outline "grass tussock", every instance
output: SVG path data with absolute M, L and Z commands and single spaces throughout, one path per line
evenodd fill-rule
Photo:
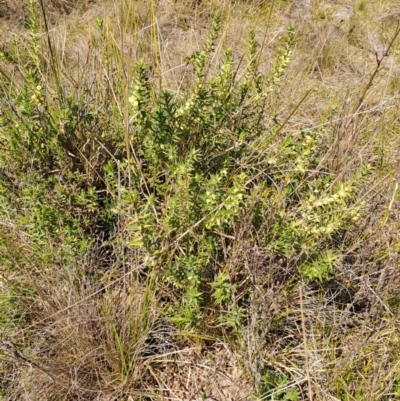
M 394 400 L 400 398 L 399 339 L 399 180 L 398 59 L 400 30 L 398 14 L 386 3 L 355 1 L 338 4 L 323 1 L 226 2 L 123 1 L 86 3 L 28 0 L 15 18 L 7 1 L 0 11 L 1 23 L 11 33 L 2 39 L 0 55 L 0 373 L 0 394 L 3 400 L 288 400 Z

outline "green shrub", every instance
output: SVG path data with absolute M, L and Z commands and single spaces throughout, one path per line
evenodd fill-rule
M 71 319 L 68 346 L 83 350 L 70 358 L 66 346 L 54 347 L 54 360 L 61 359 L 60 377 L 68 377 L 70 366 L 90 354 L 99 338 L 104 347 L 101 356 L 95 354 L 78 378 L 84 382 L 92 373 L 96 389 L 118 394 L 141 385 L 140 376 L 153 371 L 144 363 L 146 346 L 158 318 L 163 317 L 183 332 L 213 340 L 219 337 L 238 347 L 244 346 L 246 333 L 253 329 L 262 337 L 283 315 L 273 316 L 268 325 L 253 313 L 257 291 L 267 291 L 273 281 L 289 296 L 306 281 L 319 288 L 327 287 L 345 255 L 341 240 L 352 229 L 368 207 L 360 192 L 370 180 L 374 167 L 363 162 L 349 174 L 337 176 L 324 162 L 327 154 L 324 139 L 326 120 L 317 127 L 295 131 L 286 129 L 290 116 L 279 120 L 274 103 L 291 60 L 297 32 L 289 26 L 278 41 L 268 73 L 262 73 L 255 32 L 250 32 L 244 66 L 219 40 L 223 22 L 220 12 L 215 13 L 205 44 L 186 61 L 193 71 L 188 89 L 176 94 L 156 78 L 153 65 L 147 60 L 136 60 L 126 68 L 103 20 L 98 18 L 100 66 L 90 59 L 86 68 L 93 68 L 93 76 L 85 75 L 78 83 L 66 78 L 47 31 L 47 41 L 41 42 L 37 35 L 39 28 L 32 3 L 31 34 L 24 61 L 16 46 L 11 52 L 2 52 L 0 70 L 2 74 L 0 116 L 0 259 L 11 284 L 0 298 L 13 313 L 17 334 L 29 329 L 30 338 L 20 337 L 27 347 L 40 339 L 42 329 L 65 337 L 63 318 Z M 298 387 L 286 387 L 290 378 L 266 372 L 261 396 L 285 400 L 300 400 Z M 81 331 L 79 317 L 68 315 L 72 305 L 81 307 L 89 323 Z M 103 249 L 111 250 L 110 258 L 100 256 Z M 10 326 L 10 321 L 2 316 L 0 326 Z M 16 64 L 24 65 L 15 73 Z M 66 388 L 58 389 L 65 396 Z

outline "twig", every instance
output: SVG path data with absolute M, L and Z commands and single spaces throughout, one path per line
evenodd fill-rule
M 310 373 L 308 355 L 308 351 L 306 334 L 305 319 L 304 311 L 303 298 L 303 284 L 301 284 L 299 289 L 301 314 L 301 322 L 303 338 L 304 347 L 305 359 L 305 366 L 306 374 L 308 385 L 309 401 L 313 401 L 313 395 L 312 391 Z
M 38 369 L 47 375 L 51 380 L 60 384 L 58 380 L 54 377 L 42 367 L 38 364 L 29 359 L 22 354 L 13 343 L 6 341 L 1 341 L 0 344 L 0 349 L 2 350 L 10 356 L 18 361 L 21 361 L 26 363 Z

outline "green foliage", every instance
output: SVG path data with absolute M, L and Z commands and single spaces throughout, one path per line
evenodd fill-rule
M 244 305 L 236 304 L 238 285 L 233 278 L 237 272 L 218 268 L 227 262 L 225 249 L 233 248 L 235 229 L 250 206 L 256 204 L 253 232 L 259 231 L 260 244 L 273 255 L 282 255 L 289 259 L 307 252 L 309 262 L 300 270 L 306 278 L 324 280 L 334 268 L 333 254 L 323 248 L 332 237 L 349 226 L 359 213 L 358 206 L 348 207 L 357 188 L 353 180 L 332 186 L 333 178 L 326 174 L 310 175 L 320 161 L 321 132 L 317 130 L 286 135 L 276 122 L 273 110 L 269 106 L 290 61 L 295 31 L 290 27 L 280 41 L 269 74 L 259 73 L 259 48 L 254 31 L 250 32 L 246 67 L 243 74 L 238 74 L 231 48 L 214 55 L 222 23 L 221 14 L 217 11 L 204 45 L 187 60 L 194 70 L 191 84 L 187 91 L 178 96 L 165 89 L 158 90 L 152 79 L 152 68 L 144 61 L 135 62 L 129 100 L 129 146 L 133 152 L 127 152 L 122 132 L 114 127 L 123 126 L 122 116 L 115 112 L 120 107 L 112 101 L 120 96 L 114 87 L 92 97 L 63 89 L 65 96 L 59 97 L 53 92 L 38 60 L 39 44 L 32 33 L 32 67 L 23 72 L 21 82 L 12 86 L 8 108 L 3 108 L 1 122 L 2 162 L 13 175 L 5 174 L 2 181 L 3 216 L 10 213 L 41 242 L 50 236 L 59 244 L 67 244 L 75 252 L 85 252 L 97 238 L 111 239 L 117 220 L 124 225 L 123 246 L 132 251 L 137 250 L 160 276 L 162 283 L 174 289 L 175 297 L 169 308 L 173 321 L 196 327 L 201 321 L 205 310 L 216 309 L 216 322 L 222 326 L 237 327 L 243 316 Z M 109 47 L 104 45 L 103 56 L 109 67 L 114 62 Z M 107 39 L 103 20 L 97 20 L 103 44 Z M 107 88 L 112 84 L 99 71 L 99 78 Z M 33 17 L 30 30 L 34 33 L 37 25 Z M 214 57 L 220 61 L 217 68 L 212 63 Z
M 289 379 L 286 375 L 278 375 L 275 371 L 271 370 L 267 370 L 262 377 L 262 389 L 260 392 L 260 399 L 265 400 L 299 401 L 301 398 L 301 394 L 298 388 L 291 383 Z
M 0 228 L 0 263 L 10 275 L 16 268 L 25 279 L 22 285 L 12 286 L 0 294 L 0 305 L 8 312 L 0 315 L 0 327 L 7 327 L 20 318 L 18 295 L 24 293 L 29 301 L 41 295 L 35 280 L 47 271 L 57 271 L 56 263 L 73 268 L 77 275 L 67 283 L 89 283 L 101 305 L 101 318 L 107 323 L 103 335 L 113 352 L 112 362 L 108 368 L 121 384 L 135 373 L 136 356 L 131 351 L 149 330 L 149 294 L 154 292 L 169 320 L 180 328 L 195 330 L 212 337 L 225 336 L 231 342 L 242 343 L 247 326 L 268 326 L 249 315 L 256 294 L 279 286 L 288 296 L 304 279 L 324 286 L 334 274 L 343 256 L 340 241 L 361 217 L 366 205 L 359 193 L 373 171 L 369 164 L 340 176 L 329 170 L 326 163 L 326 121 L 314 128 L 289 131 L 277 113 L 275 102 L 291 60 L 296 31 L 290 26 L 278 41 L 269 70 L 261 72 L 261 55 L 255 32 L 250 31 L 245 65 L 240 65 L 233 51 L 219 42 L 223 20 L 220 12 L 216 13 L 203 46 L 186 60 L 192 71 L 189 87 L 178 94 L 155 82 L 153 63 L 138 59 L 125 71 L 110 39 L 105 20 L 98 18 L 100 67 L 93 61 L 94 77 L 85 76 L 78 84 L 65 81 L 54 55 L 44 60 L 40 53 L 51 52 L 38 38 L 38 20 L 31 0 L 30 37 L 24 65 L 15 80 L 7 78 L 20 54 L 1 54 L 1 95 L 5 100 L 0 106 L 0 218 L 4 223 Z M 287 377 L 270 370 L 262 378 L 261 399 L 295 401 L 301 399 L 300 391 Z M 98 275 L 75 266 L 76 260 L 87 260 L 94 251 L 108 246 L 120 253 L 102 266 L 104 275 L 111 283 L 124 282 L 124 289 L 116 291 Z M 130 304 L 135 295 L 132 276 L 147 289 L 140 317 L 135 316 Z M 250 271 L 248 260 L 257 252 L 263 257 L 255 273 Z M 65 290 L 64 277 L 57 277 L 52 284 Z M 122 312 L 115 306 L 124 295 L 127 306 Z M 22 239 L 19 248 L 13 244 L 19 235 Z M 283 269 L 275 271 L 271 268 L 279 264 Z
M 217 12 L 204 46 L 188 60 L 194 68 L 192 84 L 184 96 L 175 97 L 166 90 L 156 93 L 150 82 L 151 69 L 142 62 L 137 63 L 132 94 L 129 99 L 131 107 L 132 140 L 139 163 L 132 165 L 138 194 L 133 205 L 136 215 L 130 219 L 129 225 L 133 231 L 129 243 L 145 249 L 149 256 L 160 255 L 159 265 L 169 264 L 167 279 L 180 294 L 181 307 L 177 306 L 180 317 L 174 317 L 175 321 L 198 321 L 205 304 L 203 293 L 210 284 L 214 291 L 212 298 L 221 306 L 228 306 L 221 273 L 215 270 L 215 261 L 221 260 L 221 234 L 230 235 L 252 195 L 249 176 L 252 172 L 251 165 L 247 166 L 240 161 L 252 156 L 252 142 L 260 141 L 260 136 L 269 133 L 266 124 L 269 117 L 264 110 L 266 98 L 277 84 L 285 69 L 290 57 L 290 47 L 293 40 L 293 31 L 289 30 L 280 47 L 272 71 L 268 77 L 263 77 L 257 70 L 257 45 L 253 32 L 250 36 L 249 49 L 249 65 L 243 81 L 237 83 L 233 69 L 233 56 L 230 48 L 223 52 L 218 70 L 210 72 L 208 68 L 221 23 Z M 172 255 L 167 246 L 177 249 Z M 261 139 L 268 140 L 268 135 Z
M 322 282 L 326 281 L 332 273 L 338 262 L 338 255 L 335 255 L 331 250 L 327 250 L 324 254 L 319 254 L 317 259 L 309 263 L 305 263 L 302 269 L 302 273 L 304 277 L 310 280 L 318 280 Z

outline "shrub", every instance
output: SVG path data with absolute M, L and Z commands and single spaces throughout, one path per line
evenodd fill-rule
M 194 338 L 211 342 L 221 338 L 236 349 L 249 348 L 251 372 L 263 395 L 275 393 L 279 399 L 300 399 L 300 386 L 284 389 L 289 377 L 266 368 L 264 361 L 255 361 L 264 345 L 281 329 L 281 311 L 266 318 L 261 312 L 265 294 L 277 287 L 288 299 L 308 285 L 316 291 L 328 291 L 344 258 L 360 244 L 350 233 L 369 208 L 363 189 L 372 182 L 375 166 L 363 161 L 344 175 L 327 166 L 326 134 L 329 116 L 318 127 L 293 131 L 286 128 L 297 107 L 283 120 L 278 118 L 275 103 L 295 47 L 295 28 L 288 27 L 278 41 L 268 73 L 261 73 L 259 53 L 261 49 L 254 31 L 250 31 L 244 66 L 219 39 L 223 23 L 221 12 L 216 12 L 204 44 L 186 61 L 193 71 L 187 90 L 175 93 L 156 79 L 157 72 L 147 58 L 135 60 L 130 67 L 125 65 L 104 20 L 97 19 L 99 43 L 91 36 L 91 45 L 98 50 L 98 61 L 93 55 L 84 68 L 93 69 L 75 81 L 81 70 L 68 76 L 59 59 L 47 28 L 44 41 L 38 40 L 39 22 L 31 1 L 30 35 L 24 60 L 16 47 L 1 54 L 2 102 L 0 112 L 0 217 L 0 256 L 6 284 L 1 297 L 10 317 L 1 322 L 8 336 L 15 336 L 28 352 L 38 354 L 35 379 L 45 384 L 37 397 L 93 398 L 132 394 L 155 386 L 151 355 L 167 353 Z M 17 385 L 7 384 L 18 397 L 32 382 L 23 377 Z M 169 340 L 159 345 L 158 331 Z M 264 383 L 257 378 L 262 372 Z

